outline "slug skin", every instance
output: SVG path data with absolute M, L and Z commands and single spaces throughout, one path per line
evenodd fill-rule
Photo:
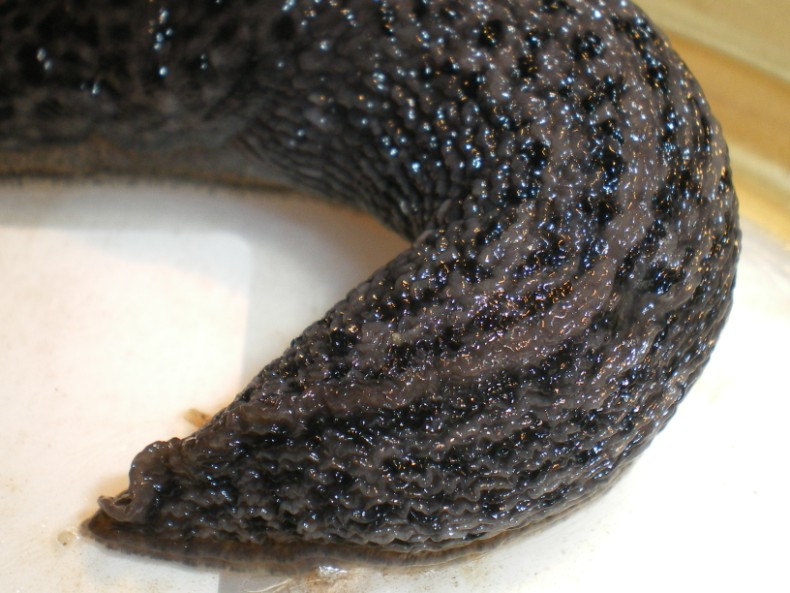
M 260 372 L 233 402 L 188 438 L 152 443 L 133 459 L 127 491 L 99 500 L 99 510 L 85 527 L 108 546 L 194 563 L 242 566 L 339 553 L 399 558 L 443 553 L 543 522 L 578 505 L 609 485 L 665 425 L 709 358 L 730 307 L 739 242 L 736 200 L 722 133 L 693 77 L 651 22 L 630 2 L 610 0 L 387 1 L 381 0 L 55 1 L 7 2 L 0 5 L 0 169 L 5 174 L 173 174 L 257 183 L 275 180 L 366 211 L 411 241 L 411 246 L 351 291 Z

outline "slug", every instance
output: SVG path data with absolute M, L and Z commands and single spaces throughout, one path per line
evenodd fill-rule
M 708 360 L 731 305 L 739 243 L 737 204 L 723 136 L 695 79 L 641 10 L 625 0 L 180 0 L 5 0 L 0 7 L 0 167 L 3 176 L 125 174 L 219 179 L 229 183 L 283 183 L 368 212 L 410 241 L 410 247 L 353 289 L 257 375 L 232 403 L 189 437 L 152 443 L 133 459 L 126 491 L 103 499 L 85 529 L 110 547 L 193 563 L 241 566 L 333 553 L 406 557 L 444 553 L 555 518 L 603 490 L 635 459 L 670 418 Z

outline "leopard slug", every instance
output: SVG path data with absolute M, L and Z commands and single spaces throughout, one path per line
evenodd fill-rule
M 231 404 L 188 438 L 152 443 L 133 459 L 126 491 L 102 499 L 86 530 L 110 546 L 166 558 L 216 565 L 258 564 L 315 551 L 400 556 L 440 553 L 543 522 L 580 504 L 610 484 L 663 427 L 706 364 L 730 307 L 739 245 L 737 210 L 725 142 L 695 79 L 641 10 L 625 0 L 39 0 L 0 3 L 0 171 L 3 175 L 120 173 L 202 177 L 245 183 L 276 181 L 367 211 L 410 241 L 410 247 L 353 289 L 261 371 Z

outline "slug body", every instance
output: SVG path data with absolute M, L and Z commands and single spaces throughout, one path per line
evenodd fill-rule
M 4 2 L 0 11 L 0 172 L 13 173 L 161 172 L 248 181 L 275 180 L 366 210 L 413 242 L 410 247 L 359 285 L 261 371 L 231 404 L 190 437 L 151 444 L 134 459 L 126 492 L 103 499 L 87 530 L 113 547 L 195 562 L 244 564 L 298 555 L 305 549 L 417 554 L 450 550 L 555 517 L 605 488 L 663 427 L 706 363 L 729 309 L 739 242 L 737 211 L 725 143 L 698 85 L 663 37 L 635 6 L 619 0 L 496 0 L 491 2 L 354 0 L 119 2 L 54 0 L 32 3 Z

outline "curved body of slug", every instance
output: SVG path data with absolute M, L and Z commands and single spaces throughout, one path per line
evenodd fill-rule
M 134 459 L 127 492 L 104 500 L 87 528 L 110 545 L 189 560 L 213 562 L 265 561 L 299 545 L 416 553 L 450 549 L 558 515 L 603 488 L 661 429 L 706 362 L 730 306 L 738 244 L 737 212 L 724 141 L 695 81 L 663 38 L 633 5 L 617 0 L 429 1 L 323 0 L 121 3 L 63 1 L 0 6 L 0 144 L 10 171 L 48 171 L 47 151 L 61 152 L 51 171 L 147 171 L 142 162 L 190 162 L 184 155 L 201 154 L 190 174 L 211 163 L 217 176 L 280 180 L 365 209 L 414 242 L 410 248 L 374 274 L 302 334 L 224 410 L 188 439 L 153 443 Z

